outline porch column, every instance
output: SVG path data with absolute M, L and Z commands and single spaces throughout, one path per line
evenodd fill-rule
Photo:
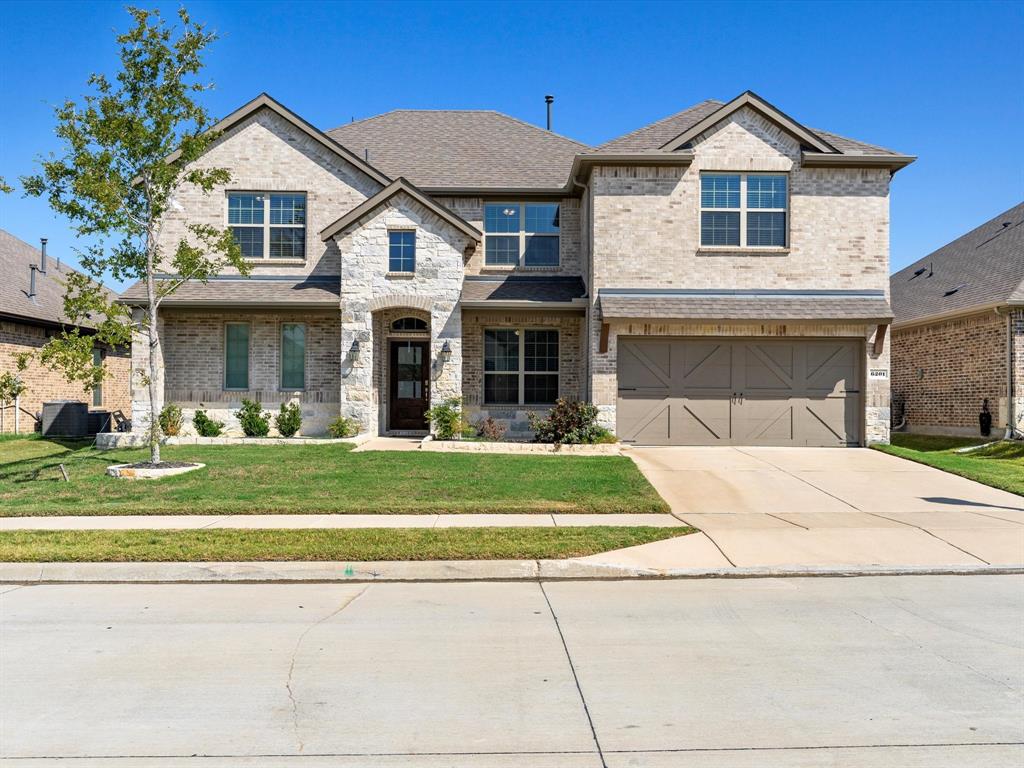
M 448 301 L 436 301 L 432 304 L 430 328 L 431 340 L 431 374 L 430 407 L 434 407 L 446 399 L 453 397 L 462 398 L 462 335 L 461 308 L 457 301 Z M 444 354 L 445 343 L 450 351 Z
M 377 410 L 373 396 L 373 376 L 374 342 L 372 328 L 372 315 L 366 301 L 345 299 L 341 314 L 341 345 L 340 354 L 341 374 L 340 397 L 340 415 L 357 420 L 362 431 L 374 435 L 378 434 Z

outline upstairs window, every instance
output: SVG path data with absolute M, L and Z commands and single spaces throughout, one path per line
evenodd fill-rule
M 557 267 L 560 262 L 560 206 L 556 203 L 498 203 L 485 205 L 484 216 L 485 244 L 485 265 L 503 267 Z
M 247 192 L 243 193 L 228 193 L 228 222 L 236 243 L 241 247 L 243 257 L 250 259 L 278 259 L 301 260 L 305 258 L 306 227 L 307 216 L 306 195 L 301 193 L 270 193 Z
M 755 174 L 733 174 L 701 173 L 700 211 L 701 246 L 740 247 L 741 248 L 782 247 L 787 246 L 787 222 L 788 200 L 787 177 L 783 175 Z
M 415 258 L 416 242 L 415 231 L 409 230 L 402 231 L 389 231 L 389 263 L 388 272 L 411 273 L 415 272 Z

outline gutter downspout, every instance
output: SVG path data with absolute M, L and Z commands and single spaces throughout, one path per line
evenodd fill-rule
M 1006 345 L 1007 352 L 1006 359 L 1007 401 L 1007 421 L 1005 439 L 1010 440 L 1016 438 L 1016 416 L 1015 412 L 1014 349 L 1013 314 L 1012 310 L 1007 312 L 1006 317 L 1007 332 Z M 997 314 L 1003 314 L 996 308 Z

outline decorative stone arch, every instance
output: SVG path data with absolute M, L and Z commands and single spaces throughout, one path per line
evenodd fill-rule
M 405 295 L 395 294 L 391 295 L 379 296 L 369 300 L 368 309 L 371 313 L 386 309 L 398 309 L 405 308 L 421 310 L 429 314 L 432 308 L 433 298 L 429 296 Z

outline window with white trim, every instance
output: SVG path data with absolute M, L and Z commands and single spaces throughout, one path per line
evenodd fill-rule
M 787 243 L 788 181 L 786 175 L 770 174 L 742 174 L 702 173 L 700 177 L 700 246 L 749 248 L 768 247 L 785 247 Z
M 243 257 L 250 259 L 281 259 L 300 260 L 305 258 L 307 207 L 305 193 L 230 192 L 228 196 L 228 223 L 235 241 L 241 248 Z
M 552 405 L 558 397 L 559 379 L 559 331 L 548 329 L 501 328 L 484 330 L 484 403 L 488 405 Z
M 560 205 L 556 203 L 489 203 L 484 205 L 485 265 L 501 267 L 558 267 L 560 262 Z

